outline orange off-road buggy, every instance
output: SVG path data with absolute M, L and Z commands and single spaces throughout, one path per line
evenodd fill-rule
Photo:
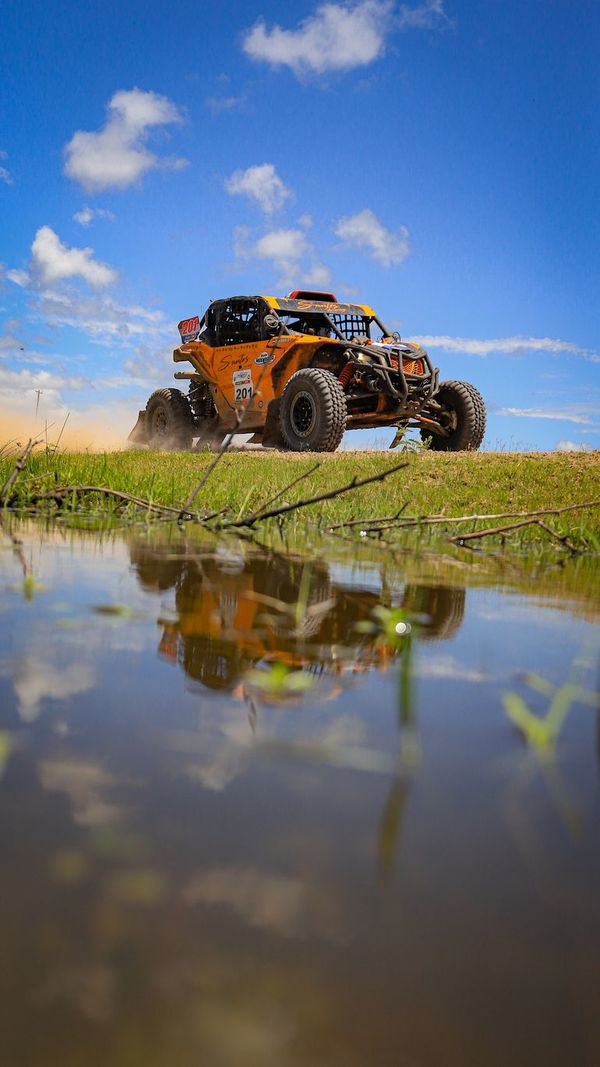
M 419 427 L 422 439 L 430 438 L 432 449 L 452 451 L 478 449 L 485 433 L 485 407 L 480 393 L 469 383 L 454 381 L 438 382 L 438 374 L 424 349 L 387 330 L 370 306 L 338 302 L 332 293 L 293 291 L 288 297 L 238 296 L 212 302 L 201 320 L 196 316 L 178 324 L 182 342 L 173 354 L 174 361 L 191 363 L 191 370 L 175 372 L 175 378 L 189 381 L 188 394 L 174 388 L 154 391 L 129 438 L 133 442 L 155 448 L 188 449 L 196 439 L 199 445 L 216 445 L 232 430 L 254 434 L 253 441 L 295 451 L 336 451 L 346 428 Z

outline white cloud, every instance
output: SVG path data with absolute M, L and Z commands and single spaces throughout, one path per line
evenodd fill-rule
M 426 0 L 422 4 L 412 7 L 402 4 L 395 20 L 397 27 L 404 29 L 423 29 L 432 28 L 450 22 L 444 10 L 443 0 Z
M 341 218 L 334 228 L 335 233 L 346 247 L 356 247 L 365 249 L 374 260 L 384 267 L 401 264 L 410 252 L 408 229 L 403 226 L 395 233 L 387 229 L 380 221 L 371 209 L 366 208 L 353 215 Z
M 149 381 L 169 381 L 174 370 L 173 363 L 173 354 L 174 340 L 169 346 L 156 348 L 156 344 L 152 345 L 142 342 L 133 347 L 133 355 L 124 361 L 123 366 L 127 376 L 127 380 L 130 384 L 132 379 L 142 383 L 146 388 Z
M 16 354 L 23 347 L 22 342 L 14 335 L 15 325 L 12 324 L 17 320 L 10 320 L 4 323 L 4 328 L 7 332 L 0 337 L 0 355 L 5 354 L 12 353 Z
M 478 683 L 490 681 L 490 674 L 483 670 L 463 664 L 450 654 L 429 656 L 417 662 L 415 673 L 421 677 L 443 678 L 452 680 Z
M 205 103 L 209 110 L 215 115 L 238 108 L 244 103 L 244 97 L 231 96 L 220 96 L 222 97 L 213 96 L 206 98 Z
M 232 195 L 243 194 L 248 196 L 257 203 L 266 214 L 270 214 L 281 209 L 285 203 L 292 195 L 291 191 L 277 174 L 275 167 L 271 162 L 251 166 L 245 170 L 236 170 L 225 182 L 225 189 Z
M 99 763 L 76 756 L 67 756 L 48 759 L 39 763 L 39 778 L 44 789 L 64 793 L 69 797 L 75 822 L 85 827 L 94 827 L 116 822 L 125 815 L 124 809 L 116 802 L 109 798 L 111 790 L 119 783 Z
M 162 311 L 137 305 L 122 305 L 113 298 L 104 294 L 83 294 L 74 291 L 47 289 L 35 294 L 35 312 L 48 324 L 54 326 L 68 326 L 82 331 L 98 343 L 112 345 L 116 343 L 127 346 L 141 338 L 147 340 L 152 338 L 169 337 L 177 338 L 175 326 L 167 323 Z
M 67 248 L 60 240 L 56 233 L 48 226 L 43 226 L 37 231 L 32 246 L 32 267 L 39 276 L 43 284 L 51 284 L 67 278 L 81 277 L 94 287 L 104 287 L 117 279 L 117 272 L 106 264 L 93 259 L 93 248 Z
M 294 29 L 284 29 L 277 24 L 268 30 L 263 19 L 259 19 L 247 33 L 243 41 L 243 50 L 252 59 L 266 62 L 274 67 L 288 67 L 298 76 L 314 74 L 318 75 L 330 71 L 346 71 L 371 64 L 383 54 L 387 34 L 392 27 L 392 0 L 362 0 L 358 3 L 322 3 Z
M 17 700 L 19 717 L 26 722 L 32 722 L 38 717 L 42 701 L 51 699 L 63 702 L 74 696 L 91 689 L 95 683 L 95 678 L 91 668 L 83 663 L 75 663 L 65 667 L 59 668 L 48 662 L 44 662 L 32 654 L 17 662 L 13 679 L 13 684 Z
M 269 231 L 256 240 L 251 240 L 247 227 L 239 227 L 235 233 L 235 249 L 237 257 L 241 259 L 259 259 L 269 262 L 277 275 L 277 285 L 288 288 L 298 285 L 306 285 L 318 287 L 330 285 L 331 280 L 331 272 L 328 267 L 318 261 L 314 248 L 303 230 L 295 228 L 282 228 Z
M 515 336 L 506 338 L 494 339 L 479 339 L 445 336 L 424 335 L 413 337 L 415 341 L 427 348 L 440 348 L 446 351 L 464 353 L 484 357 L 492 353 L 501 353 L 515 355 L 521 354 L 527 351 L 543 351 L 555 353 L 585 353 L 589 356 L 593 355 L 572 342 L 557 339 Z
M 300 229 L 275 229 L 266 233 L 254 245 L 255 254 L 262 258 L 272 259 L 275 263 L 282 266 L 287 263 L 300 260 L 303 254 L 308 250 L 309 244 L 304 234 Z
M 583 442 L 576 442 L 569 440 L 559 440 L 556 445 L 556 451 L 561 452 L 588 452 L 593 450 L 590 444 Z
M 304 19 L 293 29 L 285 29 L 278 25 L 268 28 L 261 17 L 246 34 L 242 46 L 245 53 L 252 59 L 265 62 L 274 67 L 288 67 L 299 77 L 324 74 L 331 71 L 342 72 L 366 66 L 381 58 L 385 51 L 387 37 L 395 30 L 426 29 L 441 26 L 449 21 L 443 9 L 443 0 L 427 0 L 413 7 L 403 4 L 395 14 L 393 0 L 356 0 L 352 2 L 332 2 L 320 3 L 312 15 Z
M 0 396 L 5 402 L 16 396 L 33 396 L 38 388 L 46 393 L 58 394 L 60 390 L 67 389 L 78 390 L 89 384 L 86 379 L 80 376 L 70 376 L 61 375 L 44 370 L 34 371 L 27 369 L 13 370 L 0 366 Z
M 562 410 L 548 410 L 536 408 L 527 408 L 508 407 L 498 409 L 494 414 L 505 416 L 572 422 L 576 424 L 589 425 L 594 423 L 587 412 L 574 409 Z
M 30 281 L 30 276 L 27 271 L 19 269 L 13 269 L 6 272 L 6 277 L 15 284 L 21 287 L 26 287 Z
M 108 118 L 103 128 L 96 132 L 77 131 L 65 148 L 65 174 L 77 181 L 89 192 L 95 193 L 108 188 L 124 189 L 136 182 L 145 172 L 160 167 L 180 168 L 187 164 L 187 160 L 165 157 L 160 158 L 147 148 L 147 141 L 153 129 L 181 122 L 181 114 L 170 100 L 153 92 L 135 89 L 116 92 L 108 104 Z
M 91 208 L 88 206 L 73 214 L 73 220 L 77 222 L 84 227 L 88 227 L 95 218 L 104 218 L 110 221 L 114 221 L 115 215 L 110 211 L 106 209 L 96 208 Z
M 12 174 L 8 168 L 0 165 L 0 181 L 4 182 L 5 184 L 10 185 L 14 184 L 14 179 Z M 4 150 L 0 150 L 0 159 L 5 160 L 8 158 L 8 153 Z

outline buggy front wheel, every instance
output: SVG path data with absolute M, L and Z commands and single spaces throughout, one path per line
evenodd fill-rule
M 282 396 L 280 412 L 280 428 L 284 443 L 290 449 L 296 451 L 309 451 L 332 452 L 336 450 L 344 434 L 347 414 L 346 399 L 342 386 L 334 374 L 329 371 L 318 368 L 308 368 L 297 371 L 289 380 Z
M 430 439 L 430 448 L 435 451 L 470 451 L 479 449 L 485 435 L 486 411 L 483 399 L 477 389 L 469 383 L 460 381 L 447 381 L 441 383 L 434 400 L 442 407 L 442 418 L 435 412 L 440 422 L 448 431 L 448 435 L 435 434 L 431 429 L 423 427 L 420 431 L 421 438 L 425 440 Z

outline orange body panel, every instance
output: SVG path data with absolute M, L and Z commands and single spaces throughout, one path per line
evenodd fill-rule
M 309 365 L 317 349 L 344 347 L 340 342 L 316 337 L 298 335 L 224 346 L 212 347 L 201 341 L 188 342 L 173 351 L 175 362 L 189 361 L 197 373 L 213 387 L 213 397 L 220 419 L 225 427 L 234 427 L 236 420 L 236 409 L 245 404 L 244 427 L 247 431 L 261 429 L 265 422 L 269 403 L 280 394 L 292 373 Z M 273 375 L 278 364 L 286 356 L 286 371 L 278 391 Z M 249 379 L 252 391 L 251 399 L 243 392 Z

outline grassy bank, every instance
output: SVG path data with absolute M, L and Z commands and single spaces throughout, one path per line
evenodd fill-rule
M 325 456 L 251 452 L 225 454 L 195 502 L 197 510 L 217 510 L 228 506 L 233 514 L 248 513 L 320 461 L 320 467 L 281 499 L 295 500 L 337 487 L 355 477 L 368 477 L 406 459 L 407 467 L 387 480 L 298 512 L 295 521 L 322 519 L 332 523 L 358 516 L 368 518 L 391 514 L 406 504 L 406 515 L 444 514 L 451 516 L 475 513 L 481 514 L 558 507 L 600 498 L 600 464 L 597 455 L 580 453 L 518 454 L 473 453 L 465 454 L 340 453 Z M 108 486 L 162 504 L 181 505 L 214 457 L 207 453 L 157 453 L 141 451 L 118 452 L 94 455 L 77 453 L 50 455 L 40 451 L 30 456 L 15 486 L 18 506 L 28 507 L 36 494 L 69 484 Z M 600 512 L 582 510 L 552 520 L 557 529 L 596 541 Z M 97 497 L 77 501 L 77 507 L 104 514 L 114 507 L 114 502 Z M 14 458 L 0 459 L 0 486 L 14 464 Z

